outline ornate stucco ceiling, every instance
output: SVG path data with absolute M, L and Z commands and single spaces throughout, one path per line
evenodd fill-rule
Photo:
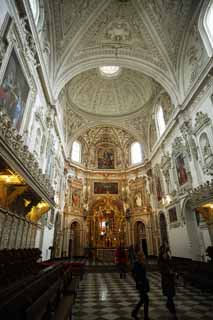
M 120 116 L 133 113 L 141 109 L 152 97 L 156 90 L 157 84 L 155 81 L 139 72 L 124 68 L 123 67 L 117 76 L 110 78 L 105 77 L 100 73 L 99 69 L 94 69 L 81 73 L 70 81 L 66 86 L 68 102 L 75 109 L 79 109 L 92 114 L 103 116 Z
M 202 47 L 201 39 L 197 35 L 198 13 L 203 1 L 196 0 L 74 0 L 50 0 L 45 3 L 48 14 L 47 20 L 49 33 L 48 40 L 50 44 L 50 78 L 54 99 L 58 101 L 59 107 L 64 121 L 63 125 L 65 141 L 68 144 L 86 129 L 100 125 L 117 125 L 123 128 L 127 128 L 141 141 L 148 140 L 148 129 L 155 99 L 159 92 L 163 90 L 169 94 L 174 105 L 181 105 L 186 92 L 203 66 L 198 48 Z M 105 79 L 100 76 L 97 68 L 104 65 L 118 65 L 122 67 L 122 71 L 118 78 Z M 194 27 L 195 33 L 191 32 Z
M 105 62 L 111 63 L 117 60 L 124 66 L 128 64 L 154 78 L 163 85 L 170 95 L 173 93 L 177 100 L 179 94 L 178 71 L 186 34 L 196 10 L 202 1 L 198 0 L 142 0 L 130 0 L 126 1 L 114 0 L 56 0 L 49 1 L 52 45 L 52 65 L 54 88 L 54 92 L 58 95 L 60 91 L 69 80 L 76 74 L 78 74 L 80 69 L 84 71 L 96 66 Z

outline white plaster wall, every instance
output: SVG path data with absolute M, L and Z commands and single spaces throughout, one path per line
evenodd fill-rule
M 209 232 L 207 228 L 205 229 L 200 229 L 201 233 L 201 235 L 203 243 L 205 250 L 206 250 L 208 246 L 211 246 L 211 242 Z
M 44 229 L 43 237 L 42 250 L 42 261 L 44 261 L 50 259 L 51 250 L 50 252 L 49 248 L 51 246 L 53 246 L 54 231 L 54 227 L 53 226 L 50 230 L 49 228 L 45 226 Z
M 42 248 L 42 229 L 38 229 L 37 227 L 35 242 L 35 248 L 43 249 Z
M 169 229 L 168 231 L 169 235 L 170 249 L 173 256 L 189 258 L 191 258 L 191 254 L 190 247 L 189 239 L 187 233 L 186 227 L 184 226 L 179 226 L 181 227 Z

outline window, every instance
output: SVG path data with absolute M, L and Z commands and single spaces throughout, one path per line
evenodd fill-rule
M 37 25 L 39 18 L 40 11 L 39 6 L 39 0 L 30 0 L 30 5 L 32 12 L 35 22 L 36 26 Z
M 131 146 L 131 163 L 132 165 L 137 164 L 142 162 L 142 151 L 140 143 L 136 142 L 134 142 Z
M 81 161 L 81 146 L 79 142 L 75 141 L 74 140 L 72 147 L 72 152 L 71 159 L 76 162 L 80 163 Z
M 209 57 L 212 57 L 213 53 L 213 0 L 209 0 L 211 1 L 204 1 L 200 14 L 198 24 L 199 31 L 204 44 L 204 45 Z
M 164 132 L 166 127 L 165 122 L 164 116 L 163 109 L 161 105 L 159 105 L 157 109 L 157 124 L 159 136 L 160 137 L 163 133 Z
M 120 73 L 121 69 L 119 66 L 103 66 L 99 67 L 100 72 L 103 76 L 108 77 L 113 77 L 117 76 Z
M 213 0 L 208 10 L 207 11 L 206 18 L 206 22 L 205 26 L 207 34 L 211 43 L 212 48 L 213 46 Z

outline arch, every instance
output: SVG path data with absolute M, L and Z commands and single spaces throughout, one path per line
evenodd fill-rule
M 169 243 L 168 233 L 167 228 L 167 223 L 165 215 L 163 211 L 160 211 L 159 214 L 159 223 L 160 229 L 161 241 L 162 245 L 164 242 Z
M 138 132 L 131 127 L 130 129 L 128 126 L 122 125 L 124 126 L 119 126 L 119 125 L 112 123 L 116 121 L 114 119 L 111 121 L 105 121 L 100 124 L 88 123 L 78 131 L 75 133 L 73 135 L 69 142 L 67 144 L 67 149 L 69 153 L 72 145 L 72 144 L 75 140 L 78 141 L 79 136 L 84 135 L 89 129 L 103 127 L 103 126 L 107 126 L 119 129 L 125 130 L 128 134 L 134 138 L 134 140 L 139 142 L 143 145 L 144 141 L 142 141 L 141 137 Z
M 64 87 L 72 78 L 81 73 L 90 69 L 97 68 L 101 65 L 117 65 L 123 67 L 128 68 L 132 70 L 139 71 L 152 78 L 162 85 L 171 98 L 174 105 L 178 105 L 180 102 L 179 97 L 179 93 L 178 88 L 176 82 L 169 77 L 163 70 L 156 66 L 144 60 L 140 60 L 139 58 L 135 57 L 128 57 L 124 54 L 121 53 L 118 57 L 114 55 L 109 56 L 100 53 L 98 58 L 96 53 L 94 55 L 76 62 L 75 65 L 68 67 L 61 75 L 58 71 L 58 76 L 56 76 L 55 83 L 53 90 L 55 93 L 55 97 L 56 101 L 59 95 L 59 94 Z

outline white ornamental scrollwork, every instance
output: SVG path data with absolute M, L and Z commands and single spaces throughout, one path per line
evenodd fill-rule
M 7 146 L 16 156 L 25 167 L 31 175 L 40 185 L 45 191 L 52 200 L 54 196 L 54 191 L 51 185 L 48 177 L 44 174 L 42 174 L 42 170 L 39 167 L 39 165 L 33 154 L 29 152 L 28 147 L 24 143 L 21 136 L 13 126 L 12 128 L 12 123 L 8 117 L 7 114 L 1 111 L 0 114 L 0 137 Z

